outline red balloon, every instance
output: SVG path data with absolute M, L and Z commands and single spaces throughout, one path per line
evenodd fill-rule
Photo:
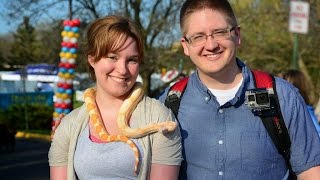
M 68 107 L 65 103 L 61 103 L 61 108 L 63 109 L 67 109 Z
M 69 42 L 68 43 L 68 48 L 72 48 L 73 47 L 73 43 Z
M 58 81 L 57 85 L 59 88 L 63 87 L 63 83 L 59 82 Z
M 64 67 L 65 65 L 65 63 L 60 62 L 58 66 L 60 67 Z
M 55 103 L 54 106 L 56 108 L 61 108 L 61 103 Z
M 65 41 L 61 42 L 61 46 L 66 47 L 67 47 L 67 42 L 63 42 Z
M 71 68 L 71 64 L 69 63 L 65 63 L 65 68 L 70 69 Z
M 79 26 L 80 24 L 80 19 L 74 19 L 73 21 L 75 26 Z
M 75 26 L 75 23 L 71 20 L 69 23 L 70 26 L 73 27 Z
M 64 20 L 63 23 L 64 26 L 67 26 L 69 24 L 68 20 Z
M 64 89 L 70 89 L 71 87 L 71 85 L 64 83 L 62 87 Z

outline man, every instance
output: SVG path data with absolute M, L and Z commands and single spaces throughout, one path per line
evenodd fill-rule
M 180 179 L 243 179 L 262 180 L 287 179 L 289 174 L 288 168 L 284 159 L 278 152 L 262 122 L 259 116 L 255 116 L 245 103 L 245 91 L 254 88 L 254 81 L 251 72 L 243 62 L 236 57 L 236 49 L 241 44 L 240 29 L 233 11 L 227 0 L 187 0 L 182 7 L 180 14 L 180 24 L 183 35 L 181 42 L 185 55 L 189 56 L 192 61 L 196 66 L 196 72 L 190 76 L 187 87 L 182 97 L 177 118 L 180 124 L 183 139 L 184 155 L 185 160 L 180 171 Z M 299 179 L 320 179 L 320 141 L 309 115 L 303 100 L 294 87 L 282 79 L 276 78 L 276 86 L 283 117 L 290 136 L 291 144 L 291 156 L 290 163 L 293 170 Z M 167 95 L 167 90 L 160 98 L 163 103 Z

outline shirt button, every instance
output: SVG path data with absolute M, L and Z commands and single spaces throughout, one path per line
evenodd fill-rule
M 223 113 L 223 109 L 219 109 L 219 113 Z
M 223 144 L 223 140 L 219 140 L 218 142 L 221 146 Z
M 209 97 L 205 97 L 205 101 L 208 101 L 209 99 Z
M 218 174 L 221 176 L 223 175 L 223 172 L 221 171 L 220 170 Z

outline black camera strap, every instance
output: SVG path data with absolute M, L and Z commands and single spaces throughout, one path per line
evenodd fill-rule
M 256 88 L 273 88 L 274 92 L 274 95 L 270 97 L 270 102 L 271 106 L 275 107 L 275 114 L 272 116 L 268 116 L 266 117 L 260 116 L 264 125 L 267 130 L 270 137 L 277 148 L 279 153 L 283 156 L 286 162 L 287 166 L 289 170 L 289 179 L 292 180 L 296 180 L 297 178 L 295 174 L 292 170 L 292 168 L 290 162 L 290 151 L 291 143 L 287 128 L 284 122 L 280 107 L 278 98 L 276 90 L 276 85 L 274 77 L 266 72 L 260 71 L 254 70 L 256 71 L 252 71 Z
M 286 127 L 282 115 L 276 91 L 276 87 L 275 82 L 273 76 L 265 72 L 253 70 L 254 80 L 256 88 L 273 88 L 274 92 L 274 96 L 270 97 L 270 101 L 271 105 L 275 106 L 276 112 L 274 116 L 266 116 L 264 117 L 260 116 L 265 127 L 268 133 L 279 152 L 284 158 L 286 162 L 287 166 L 289 170 L 289 180 L 296 180 L 297 178 L 295 174 L 292 170 L 290 163 L 290 149 L 291 143 L 287 128 Z M 177 117 L 180 104 L 181 98 L 186 88 L 188 81 L 188 77 L 187 77 L 177 82 L 172 86 L 171 86 L 169 90 L 164 105 L 171 109 L 177 119 Z

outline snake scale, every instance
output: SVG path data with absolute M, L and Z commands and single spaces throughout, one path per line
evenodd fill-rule
M 138 82 L 136 82 L 131 93 L 130 94 L 127 99 L 125 99 L 119 110 L 117 117 L 117 123 L 119 130 L 120 134 L 116 135 L 110 135 L 107 131 L 105 127 L 102 119 L 97 107 L 95 99 L 96 95 L 96 88 L 89 88 L 85 90 L 84 95 L 84 99 L 85 105 L 90 117 L 89 124 L 93 127 L 94 131 L 92 135 L 106 143 L 120 141 L 128 144 L 134 153 L 135 159 L 135 166 L 134 170 L 137 175 L 137 171 L 139 162 L 139 151 L 137 147 L 134 143 L 130 138 L 139 138 L 155 132 L 163 132 L 161 133 L 171 132 L 175 130 L 177 126 L 176 122 L 168 121 L 157 123 L 153 123 L 149 124 L 144 127 L 132 129 L 128 125 L 130 117 L 135 108 L 144 95 L 142 84 Z

